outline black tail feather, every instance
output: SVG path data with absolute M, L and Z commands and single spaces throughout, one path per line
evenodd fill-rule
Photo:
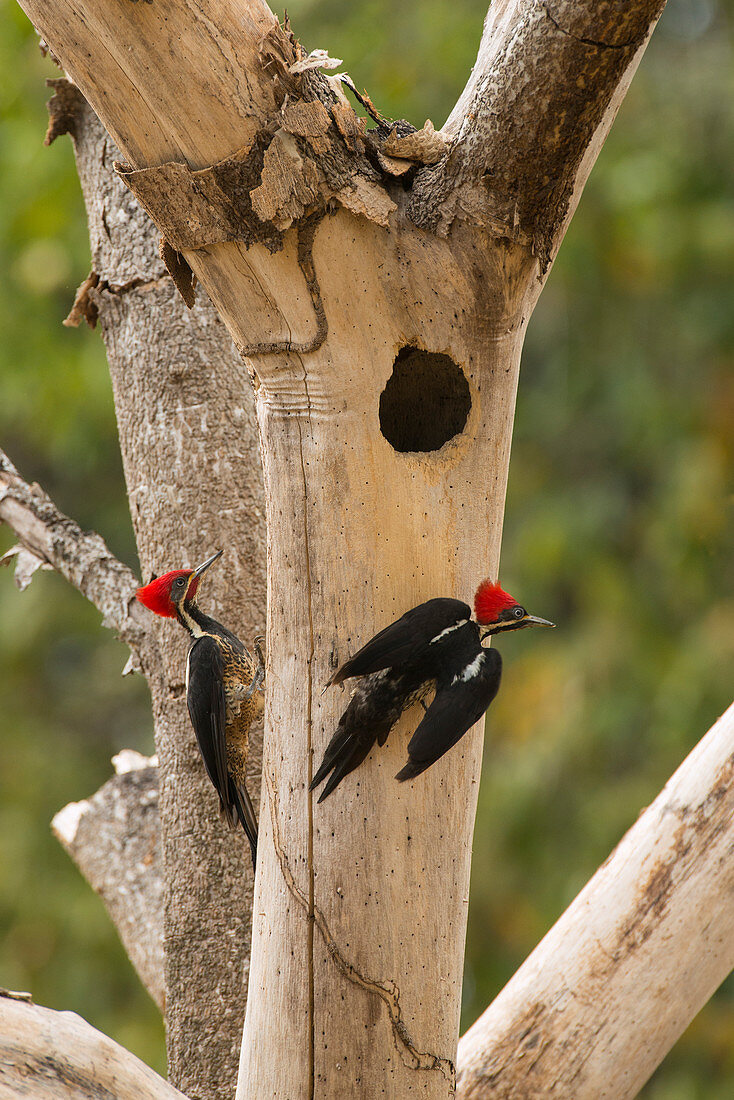
M 322 762 L 311 782 L 309 788 L 312 792 L 321 783 L 335 766 L 348 747 L 351 736 L 348 731 L 338 728 L 325 751 Z
M 331 773 L 325 786 L 318 799 L 319 804 L 332 792 L 345 776 L 358 767 L 368 755 L 376 740 L 376 736 L 338 729 L 325 751 L 324 758 L 310 785 L 312 791 Z
M 237 817 L 243 828 L 250 845 L 253 870 L 253 874 L 256 869 L 256 864 L 258 833 L 257 821 L 251 800 L 245 787 L 237 785 L 230 777 L 229 783 L 231 800 L 236 810 Z

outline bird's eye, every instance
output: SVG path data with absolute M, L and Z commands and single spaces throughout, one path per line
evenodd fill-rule
M 518 605 L 513 612 L 515 618 L 519 620 L 525 617 L 526 613 L 525 609 Z
M 179 577 L 175 582 L 178 587 L 183 587 L 185 583 L 185 578 Z

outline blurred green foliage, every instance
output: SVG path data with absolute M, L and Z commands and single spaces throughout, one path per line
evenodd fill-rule
M 520 384 L 503 556 L 503 582 L 534 610 L 560 624 L 554 636 L 520 636 L 504 643 L 505 683 L 491 711 L 476 836 L 465 988 L 465 1026 L 477 1016 L 574 896 L 697 740 L 731 701 L 734 657 L 734 307 L 734 110 L 734 0 L 670 0 L 594 172 L 528 331 Z M 155 1009 L 140 988 L 104 912 L 48 832 L 48 819 L 66 802 L 87 797 L 109 774 L 109 756 L 124 745 L 151 751 L 151 725 L 144 684 L 119 678 L 126 652 L 100 628 L 98 614 L 56 576 L 40 573 L 27 593 L 17 594 L 8 575 L 0 575 L 0 710 L 4 718 L 0 780 L 0 984 L 31 990 L 39 1002 L 76 1010 L 160 1069 L 163 1063 L 162 1032 Z M 38 51 L 32 31 L 11 0 L 1 0 L 0 62 L 6 78 L 0 88 L 0 259 L 5 276 L 0 308 L 0 441 L 27 476 L 40 480 L 63 509 L 103 534 L 118 556 L 135 565 L 104 353 L 98 334 L 59 325 L 89 265 L 84 216 L 68 140 L 43 149 L 45 78 L 56 72 Z M 473 63 L 484 13 L 483 0 L 423 0 L 396 6 L 389 0 L 291 0 L 289 14 L 304 46 L 328 48 L 387 115 L 442 124 Z M 734 985 L 730 979 L 694 1022 L 641 1095 L 651 1100 L 723 1100 L 734 1095 Z

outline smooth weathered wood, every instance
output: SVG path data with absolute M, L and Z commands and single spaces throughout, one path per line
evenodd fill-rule
M 470 599 L 477 577 L 497 568 L 520 332 L 499 302 L 468 284 L 463 273 L 486 263 L 484 243 L 467 238 L 460 260 L 442 243 L 403 236 L 399 243 L 379 229 L 338 214 L 320 226 L 313 254 L 330 320 L 329 342 L 309 359 L 307 381 L 297 360 L 279 364 L 277 393 L 265 379 L 258 392 L 270 526 L 269 653 L 282 655 L 268 686 L 271 729 L 264 760 L 263 853 L 258 882 L 251 981 L 238 1096 L 297 1096 L 320 1095 L 340 1087 L 346 1095 L 367 1083 L 377 1096 L 449 1096 L 452 1092 L 468 892 L 470 837 L 474 818 L 481 739 L 476 732 L 415 783 L 398 786 L 393 777 L 405 759 L 406 722 L 329 800 L 318 806 L 307 798 L 312 753 L 320 756 L 348 697 L 338 690 L 319 695 L 332 669 L 379 628 L 422 599 L 448 592 Z M 436 452 L 404 454 L 393 450 L 378 429 L 379 400 L 399 349 L 405 343 L 447 351 L 464 369 L 474 399 L 466 432 Z M 261 1039 L 270 1013 L 278 1019 L 285 1051 L 313 1041 L 313 1062 L 275 1059 Z M 461 302 L 476 301 L 459 327 L 432 289 L 443 280 L 458 289 Z M 360 276 L 328 261 L 356 246 L 360 259 Z M 284 946 L 310 966 L 282 974 Z M 293 1001 L 297 981 L 302 991 L 302 1003 Z M 298 820 L 298 799 L 308 813 Z M 312 1022 L 304 1012 L 312 996 Z
M 11 1100 L 27 1097 L 37 1100 L 89 1100 L 93 1098 L 108 1100 L 187 1100 L 183 1094 L 168 1084 L 133 1055 L 91 1026 L 79 1016 L 70 1012 L 59 1012 L 32 1004 L 1 991 L 0 996 L 0 1099 Z
M 533 1100 L 564 1096 L 631 1100 L 699 1010 L 734 967 L 734 704 L 693 750 L 651 806 L 647 808 L 593 878 L 460 1043 L 457 1095 L 464 1100 L 509 1100 L 520 1096 Z
M 250 990 L 238 1090 L 240 1100 L 321 1095 L 450 1096 L 453 1088 L 471 843 L 481 743 L 476 731 L 416 782 L 400 789 L 392 778 L 403 760 L 407 722 L 321 807 L 307 793 L 314 753 L 320 753 L 346 700 L 338 692 L 318 695 L 334 664 L 413 603 L 440 593 L 470 598 L 478 579 L 497 570 L 515 391 L 522 336 L 550 254 L 521 226 L 502 194 L 485 217 L 490 181 L 475 166 L 453 186 L 458 203 L 444 237 L 417 227 L 431 224 L 432 194 L 412 194 L 365 158 L 364 141 L 347 126 L 332 85 L 313 73 L 295 81 L 288 71 L 299 55 L 260 3 L 248 5 L 86 0 L 81 14 L 75 2 L 22 2 L 138 170 L 175 160 L 195 170 L 236 155 L 260 172 L 243 205 L 243 242 L 230 241 L 213 215 L 211 243 L 185 253 L 253 368 L 264 459 L 269 538 L 268 605 L 268 732 Z M 472 403 L 464 428 L 437 450 L 401 452 L 380 431 L 379 402 L 399 351 L 408 345 L 449 355 L 465 375 Z M 563 127 L 568 217 L 615 101 L 639 56 L 643 35 L 606 67 L 587 49 L 573 53 L 583 91 L 573 97 L 595 124 Z M 569 36 L 557 27 L 534 39 L 525 3 L 499 5 L 530 51 L 505 73 L 504 90 L 532 97 L 560 74 Z M 318 100 L 327 108 L 328 125 L 302 135 L 292 115 L 293 104 Z M 556 115 L 537 128 L 533 156 L 541 171 L 556 172 L 560 160 L 537 154 L 565 116 Z M 454 171 L 464 155 L 458 144 L 431 172 Z M 419 386 L 406 399 L 401 416 L 414 418 L 424 396 Z M 649 28 L 659 5 L 636 6 Z M 166 231 L 177 235 L 185 218 L 175 210 Z M 224 173 L 221 167 L 207 176 L 207 194 Z M 180 169 L 168 166 L 157 178 L 179 178 Z

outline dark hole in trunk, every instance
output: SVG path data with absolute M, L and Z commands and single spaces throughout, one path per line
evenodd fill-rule
M 461 368 L 447 355 L 406 346 L 397 355 L 391 375 L 380 397 L 379 412 L 381 431 L 386 440 L 399 452 L 425 452 L 437 450 L 465 428 L 471 405 L 471 396 L 468 382 Z

